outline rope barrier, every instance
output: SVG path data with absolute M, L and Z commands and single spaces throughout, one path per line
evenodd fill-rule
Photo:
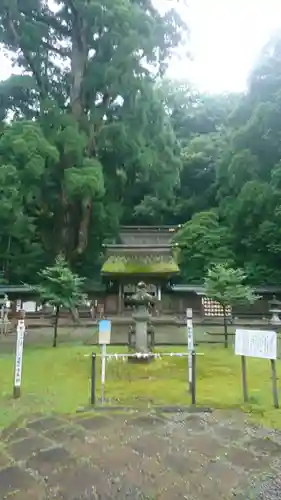
M 139 359 L 144 358 L 149 358 L 153 357 L 156 359 L 160 359 L 165 356 L 170 357 L 185 357 L 189 356 L 190 353 L 186 352 L 187 353 L 168 353 L 162 352 L 164 353 L 109 353 L 111 354 L 106 353 L 102 354 L 103 353 L 96 353 L 96 357 L 107 358 L 109 362 L 110 361 L 114 359 L 117 360 L 120 358 L 125 361 L 127 359 L 125 358 L 130 358 L 134 357 Z M 200 355 L 204 355 L 204 353 L 200 353 L 196 352 L 196 356 Z M 84 357 L 88 357 L 91 355 L 89 354 L 85 354 Z

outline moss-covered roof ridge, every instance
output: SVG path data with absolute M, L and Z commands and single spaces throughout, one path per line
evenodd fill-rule
M 179 273 L 179 268 L 175 258 L 171 242 L 172 238 L 172 234 L 166 235 L 169 231 L 169 227 L 153 226 L 149 232 L 149 226 L 139 226 L 134 229 L 131 225 L 126 232 L 126 227 L 122 226 L 121 230 L 124 236 L 125 232 L 130 236 L 121 238 L 122 243 L 105 245 L 106 253 L 107 258 L 102 267 L 101 271 L 103 275 L 155 275 L 168 277 L 173 275 Z M 174 227 L 170 232 L 174 233 Z
M 149 274 L 158 275 L 158 274 L 163 275 L 163 274 L 167 275 L 176 274 L 179 272 L 179 268 L 176 262 L 171 255 L 169 258 L 163 258 L 159 256 L 156 256 L 152 258 L 138 258 L 118 257 L 110 256 L 105 262 L 102 267 L 102 274 L 122 274 L 139 275 L 143 274 L 145 275 Z

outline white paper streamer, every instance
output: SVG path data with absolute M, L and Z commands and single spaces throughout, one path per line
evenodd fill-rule
M 130 357 L 135 357 L 138 359 L 150 357 L 155 357 L 153 358 L 162 360 L 161 359 L 166 356 L 173 357 L 187 357 L 189 353 L 141 353 L 137 352 L 139 353 L 114 353 L 106 354 L 106 357 L 108 361 L 113 361 L 111 360 L 119 361 L 119 360 L 124 362 Z M 199 354 L 203 354 L 201 353 L 196 353 Z M 99 354 L 96 355 L 99 356 Z

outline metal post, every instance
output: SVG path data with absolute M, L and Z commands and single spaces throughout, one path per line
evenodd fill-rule
M 191 391 L 192 405 L 196 405 L 196 353 L 193 349 L 191 356 L 192 356 L 192 374 Z
M 272 359 L 269 361 L 271 362 L 272 380 L 273 399 L 274 403 L 274 406 L 277 410 L 279 407 L 278 394 L 277 381 L 276 368 L 275 361 L 276 360 Z
M 101 370 L 101 403 L 104 404 L 105 400 L 105 379 L 106 361 L 106 344 L 103 344 L 102 347 L 102 354 L 101 365 L 102 363 Z
M 248 402 L 248 396 L 247 379 L 247 375 L 246 362 L 246 358 L 245 356 L 241 356 L 242 377 L 243 398 L 244 402 Z
M 91 404 L 94 405 L 95 403 L 95 386 L 96 362 L 96 353 L 92 353 L 92 357 L 91 376 Z

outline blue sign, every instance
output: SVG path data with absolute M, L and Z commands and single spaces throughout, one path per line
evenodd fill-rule
M 111 321 L 109 320 L 100 320 L 99 323 L 99 344 L 108 344 L 110 343 L 111 331 Z

